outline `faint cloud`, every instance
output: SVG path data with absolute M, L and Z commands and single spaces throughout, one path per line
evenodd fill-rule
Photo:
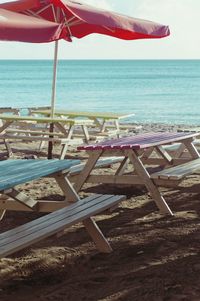
M 93 6 L 105 9 L 111 10 L 112 8 L 112 6 L 111 1 L 103 0 L 83 0 L 85 1 L 81 1 L 83 2 Z

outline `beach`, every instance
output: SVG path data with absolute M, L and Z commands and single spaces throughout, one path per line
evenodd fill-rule
M 199 216 L 200 212 L 199 206 L 200 176 L 195 174 L 183 181 L 179 187 L 171 189 L 167 188 L 161 188 L 162 193 L 173 212 L 175 216 L 165 216 L 160 214 L 145 188 L 130 186 L 96 185 L 86 184 L 79 196 L 84 197 L 92 193 L 125 194 L 127 198 L 113 211 L 108 211 L 95 217 L 98 224 L 112 246 L 113 252 L 109 254 L 103 254 L 99 253 L 82 225 L 78 224 L 67 229 L 61 237 L 53 236 L 29 247 L 9 257 L 0 260 L 0 301 L 21 301 L 25 300 L 34 301 L 61 300 L 77 301 L 82 300 L 91 301 L 96 300 L 101 301 L 130 300 L 167 301 L 192 300 L 196 301 L 200 299 L 199 276 L 200 269 L 199 258 L 200 227 Z M 19 186 L 30 196 L 37 198 L 46 198 L 54 200 L 60 199 L 61 192 L 57 187 L 52 179 L 42 179 Z M 1 222 L 1 232 L 12 228 L 42 216 L 42 213 L 17 212 L 9 211 Z M 34 155 L 38 158 L 44 158 L 45 152 L 38 153 L 31 151 L 36 147 L 33 143 L 23 144 L 17 143 L 14 154 L 14 158 L 25 158 Z M 154 124 L 144 124 L 135 132 L 166 131 L 175 131 L 184 125 L 171 125 L 156 123 Z M 67 157 L 86 158 L 86 154 L 71 148 Z M 54 153 L 60 153 L 57 146 Z M 3 153 L 3 144 L 0 149 Z M 118 166 L 113 166 L 114 170 Z

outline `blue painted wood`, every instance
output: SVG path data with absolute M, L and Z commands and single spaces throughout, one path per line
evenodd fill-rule
M 0 161 L 0 191 L 8 189 L 20 184 L 22 184 L 39 178 L 50 175 L 57 172 L 64 170 L 69 170 L 73 166 L 80 164 L 81 160 L 7 160 L 3 161 Z

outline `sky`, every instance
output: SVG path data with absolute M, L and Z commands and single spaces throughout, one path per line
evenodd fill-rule
M 126 41 L 117 39 L 111 37 L 100 35 L 91 35 L 79 40 L 74 38 L 72 44 L 64 41 L 59 41 L 59 58 L 62 59 L 200 59 L 200 37 L 199 33 L 200 25 L 200 20 L 199 16 L 200 8 L 200 0 L 87 0 L 81 1 L 106 9 L 118 12 L 126 15 L 149 20 L 164 24 L 169 25 L 171 33 L 169 37 L 162 39 Z M 54 43 L 42 44 L 16 43 L 13 42 L 0 42 L 0 59 L 53 59 Z M 6 2 L 6 0 L 0 0 L 0 3 Z

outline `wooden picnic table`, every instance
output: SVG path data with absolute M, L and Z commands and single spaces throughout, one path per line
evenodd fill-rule
M 5 140 L 5 143 L 9 157 L 12 153 L 11 147 L 9 143 L 9 139 L 16 140 L 23 139 L 21 140 L 36 141 L 42 141 L 43 143 L 46 141 L 59 142 L 62 146 L 61 154 L 59 159 L 64 159 L 68 146 L 74 144 L 80 144 L 84 141 L 89 142 L 90 138 L 88 131 L 88 126 L 94 122 L 90 120 L 80 119 L 68 119 L 56 117 L 54 118 L 46 117 L 26 116 L 10 115 L 4 114 L 0 114 L 0 119 L 4 122 L 0 128 L 0 138 Z M 81 136 L 78 137 L 74 135 L 74 132 L 77 127 L 81 130 Z M 42 129 L 37 127 L 31 128 L 30 129 L 30 124 L 34 125 L 41 124 L 46 125 Z M 52 134 L 49 130 L 48 127 L 52 122 L 55 130 Z M 29 129 L 25 127 L 25 124 L 29 125 Z M 40 149 L 42 148 L 43 144 L 40 144 Z M 22 126 L 19 125 L 22 123 Z
M 56 109 L 54 113 L 58 116 L 62 116 L 70 118 L 78 118 L 83 117 L 94 121 L 100 132 L 104 132 L 111 126 L 115 128 L 118 132 L 120 130 L 120 126 L 119 121 L 126 118 L 131 117 L 135 115 L 134 113 L 128 114 L 123 114 L 100 112 L 87 112 L 71 111 L 60 109 L 61 110 Z M 50 116 L 51 111 L 48 109 L 46 110 L 33 110 L 32 113 L 41 114 L 43 115 Z
M 96 183 L 101 183 L 139 185 L 144 185 L 150 193 L 156 204 L 162 213 L 173 214 L 157 187 L 161 186 L 174 187 L 178 185 L 186 175 L 188 175 L 200 169 L 200 156 L 193 143 L 194 138 L 199 134 L 195 133 L 165 133 L 148 133 L 116 139 L 108 140 L 97 144 L 81 146 L 77 149 L 87 151 L 89 157 L 85 167 L 79 175 L 74 178 L 76 192 L 81 189 L 85 182 Z M 105 156 L 109 158 L 109 156 L 123 156 L 124 158 L 114 175 L 110 174 L 102 175 L 103 174 L 92 173 L 98 159 L 103 156 Z M 179 146 L 172 154 L 167 150 L 166 145 L 173 144 L 175 143 Z M 132 166 L 132 172 L 127 172 L 127 168 L 128 164 Z M 187 151 L 187 156 L 185 155 Z
M 82 222 L 91 237 L 100 251 L 106 253 L 112 252 L 112 248 L 107 240 L 92 217 L 97 214 L 117 205 L 121 201 L 126 198 L 124 196 L 95 194 L 81 200 L 68 179 L 68 174 L 74 166 L 78 166 L 81 160 L 21 160 L 8 160 L 0 161 L 0 221 L 8 210 L 39 212 L 50 212 L 50 213 L 32 221 L 0 234 L 0 258 L 11 254 L 43 239 L 57 233 L 62 234 L 65 228 L 77 223 Z M 43 177 L 51 177 L 55 179 L 63 194 L 57 201 L 49 200 L 34 199 L 23 192 L 23 189 L 18 190 L 18 185 L 26 183 L 35 180 L 39 181 Z

